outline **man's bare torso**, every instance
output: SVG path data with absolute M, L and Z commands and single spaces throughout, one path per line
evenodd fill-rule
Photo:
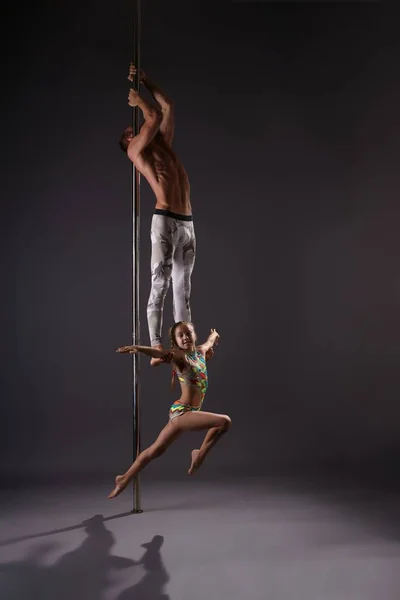
M 140 173 L 145 177 L 152 189 L 156 197 L 156 208 L 167 210 L 176 213 L 184 215 L 192 215 L 192 210 L 190 200 L 190 186 L 187 174 L 183 166 L 174 153 L 169 145 L 161 138 L 158 135 L 137 158 L 135 164 Z

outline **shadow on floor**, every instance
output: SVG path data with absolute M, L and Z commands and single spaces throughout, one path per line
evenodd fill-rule
M 143 556 L 138 563 L 144 566 L 145 573 L 138 583 L 125 590 L 119 595 L 117 600 L 168 600 L 169 596 L 163 593 L 164 589 L 170 578 L 163 563 L 160 551 L 165 539 L 162 536 L 156 535 L 149 543 L 141 544 L 145 549 Z
M 40 538 L 78 530 L 82 529 L 86 527 L 85 522 L 79 524 L 67 527 L 57 529 L 49 530 L 42 532 L 28 535 L 24 536 L 19 536 L 12 538 L 7 539 L 0 541 L 0 547 L 6 546 L 15 543 L 32 540 Z M 102 517 L 103 523 L 112 520 L 132 515 L 132 512 L 128 511 L 129 512 L 120 513 L 106 518 Z
M 160 599 L 168 600 L 168 596 L 163 593 L 165 584 L 169 581 L 169 576 L 163 564 L 160 551 L 164 540 L 163 536 L 156 536 L 149 542 L 142 545 L 145 549 L 143 556 L 137 561 L 132 559 L 110 554 L 115 542 L 113 534 L 105 527 L 103 515 L 97 515 L 81 523 L 87 535 L 83 542 L 75 549 L 67 553 L 49 566 L 44 563 L 48 554 L 56 549 L 57 543 L 42 543 L 32 548 L 22 560 L 0 564 L 0 597 L 9 600 L 68 600 L 72 599 L 100 600 L 105 597 L 116 598 L 110 593 L 117 578 L 115 571 L 130 569 L 125 577 L 131 581 L 139 576 L 139 581 L 119 594 L 117 600 L 156 600 Z

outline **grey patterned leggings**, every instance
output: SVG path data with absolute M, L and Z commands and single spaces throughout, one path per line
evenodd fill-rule
M 191 217 L 185 217 L 168 211 L 156 209 L 152 219 L 151 232 L 152 251 L 151 258 L 151 269 L 152 285 L 147 307 L 147 315 L 151 346 L 162 345 L 162 338 L 161 334 L 162 328 L 164 302 L 172 276 L 173 295 L 173 321 L 191 321 L 190 299 L 191 289 L 191 276 L 195 262 L 196 248 L 196 241 L 193 222 Z

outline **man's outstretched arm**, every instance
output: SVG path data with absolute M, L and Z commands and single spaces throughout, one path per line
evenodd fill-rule
M 130 89 L 128 100 L 128 104 L 133 107 L 138 106 L 142 112 L 145 120 L 138 134 L 131 140 L 127 149 L 127 154 L 133 163 L 143 151 L 151 142 L 159 129 L 161 121 L 161 116 L 160 111 L 150 104 L 147 103 L 134 89 Z
M 174 109 L 172 100 L 147 77 L 148 76 L 141 69 L 140 80 L 150 93 L 161 109 L 161 121 L 159 130 L 166 142 L 171 145 L 174 133 Z M 136 72 L 136 67 L 131 63 L 130 68 L 129 78 L 132 82 Z

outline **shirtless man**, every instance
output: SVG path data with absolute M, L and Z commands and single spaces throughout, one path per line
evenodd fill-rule
M 152 284 L 147 307 L 147 316 L 151 347 L 163 350 L 161 333 L 162 329 L 164 301 L 172 278 L 173 296 L 173 322 L 191 321 L 190 299 L 191 291 L 191 276 L 195 262 L 196 242 L 190 198 L 190 187 L 188 177 L 183 166 L 171 148 L 174 131 L 174 113 L 172 101 L 141 71 L 140 80 L 155 100 L 156 106 L 145 101 L 133 88 L 129 91 L 128 104 L 133 107 L 138 106 L 144 116 L 144 122 L 137 136 L 133 135 L 132 126 L 126 129 L 120 139 L 120 146 L 141 174 L 146 178 L 156 197 L 156 203 L 151 226 L 151 240 L 152 244 L 151 265 Z M 128 80 L 133 81 L 137 71 L 135 66 L 130 64 Z M 151 363 L 154 367 L 163 361 L 152 357 Z

